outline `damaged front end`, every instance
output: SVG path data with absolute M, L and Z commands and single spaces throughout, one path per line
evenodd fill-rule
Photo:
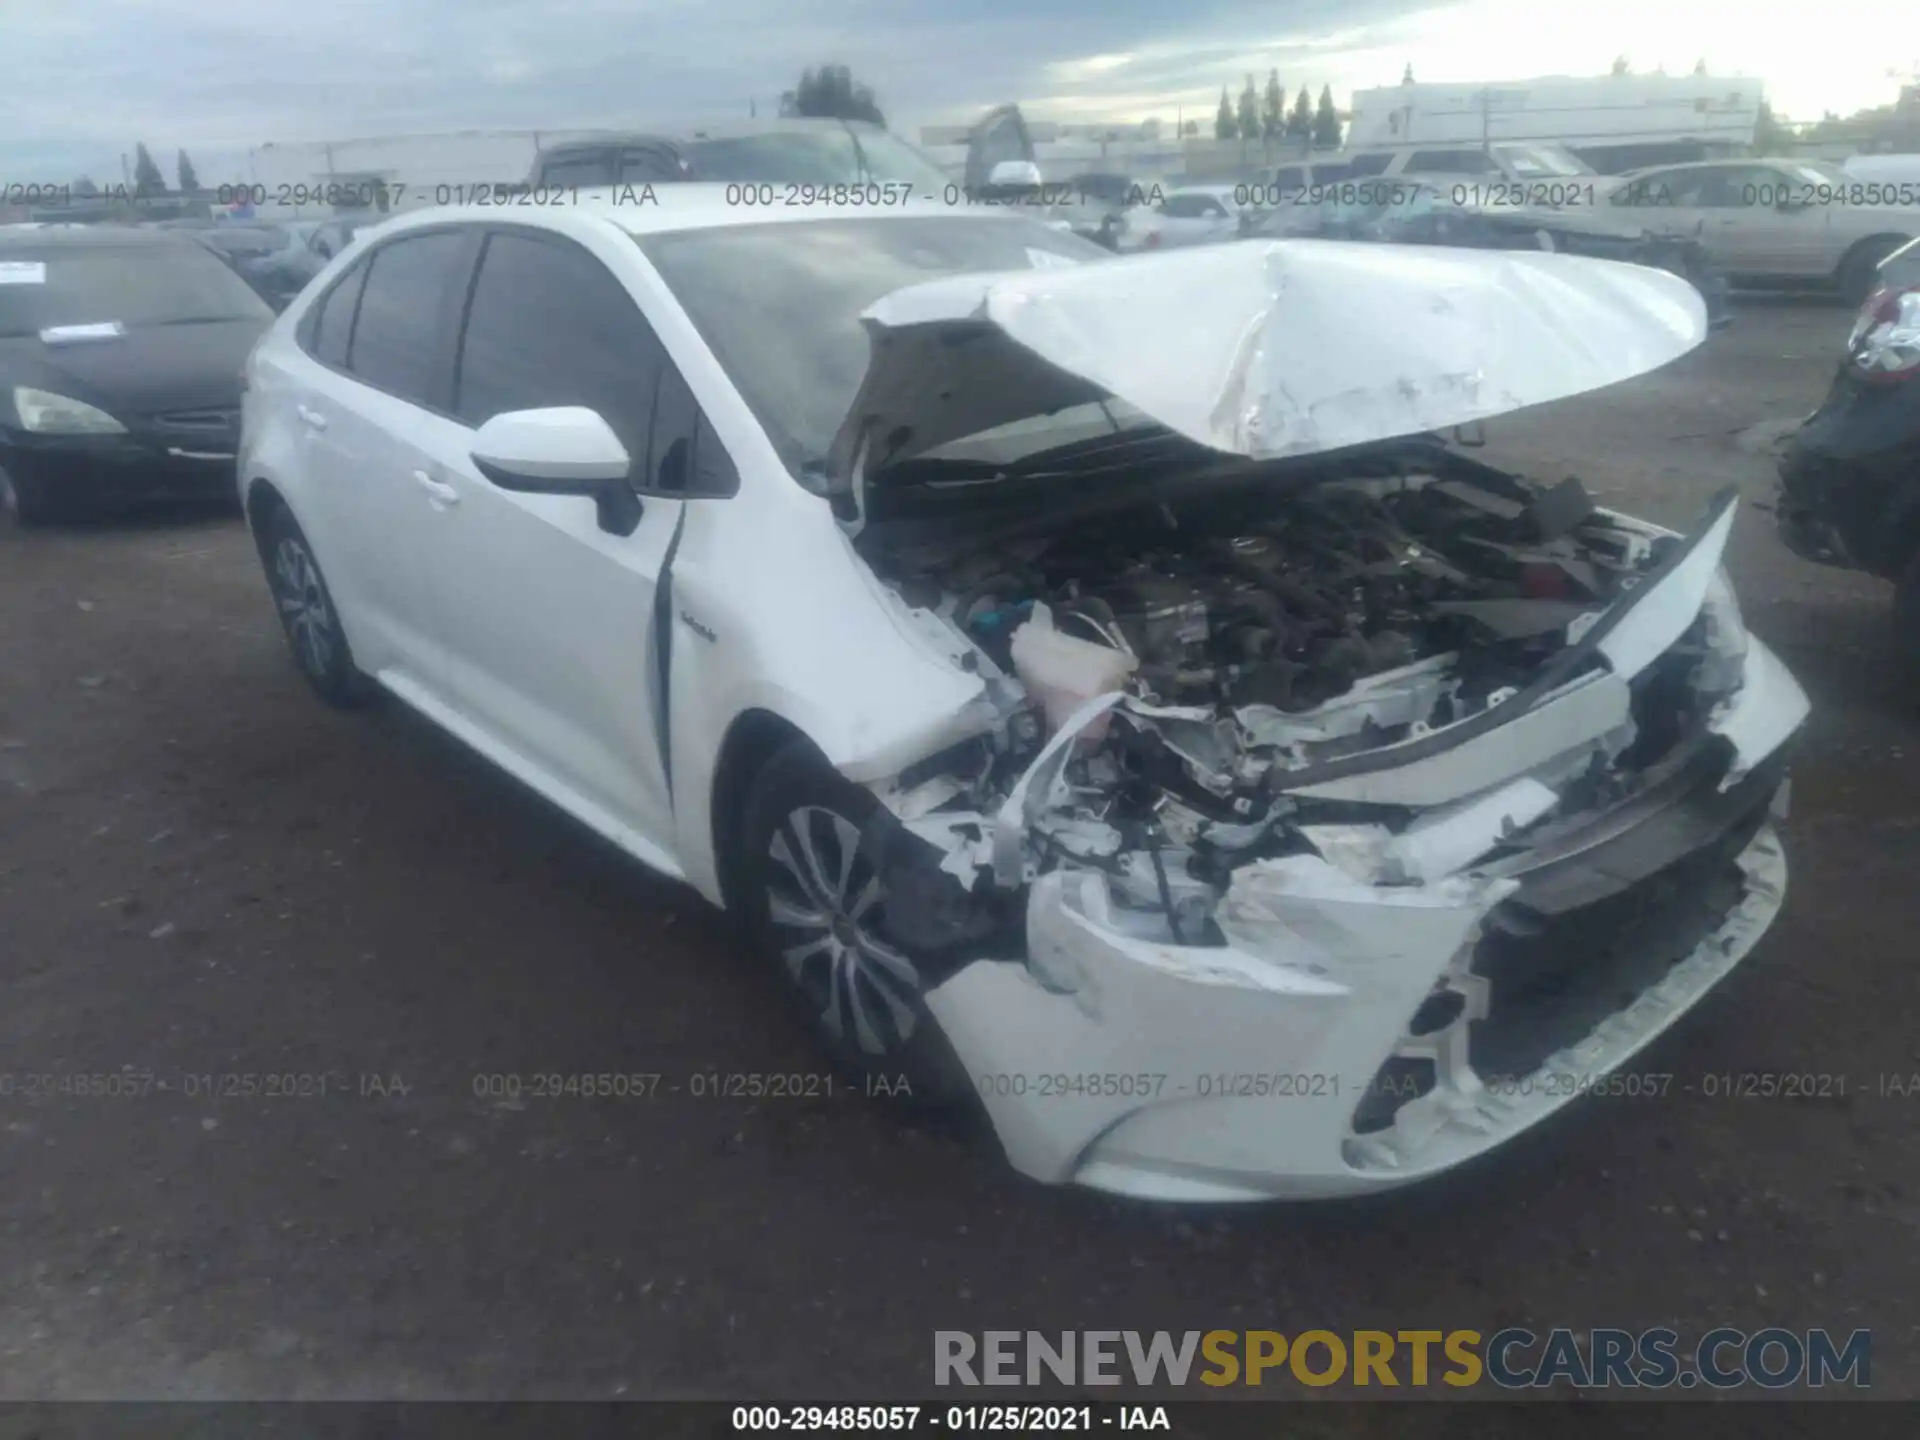
M 1408 1182 L 1484 1151 L 1600 1082 L 1744 956 L 1780 906 L 1785 864 L 1768 820 L 1784 798 L 1782 746 L 1806 713 L 1806 697 L 1744 626 L 1720 565 L 1735 507 L 1729 495 L 1685 538 L 1595 507 L 1576 480 L 1542 490 L 1425 438 L 1265 463 L 1249 453 L 1224 466 L 1179 437 L 1122 435 L 1050 454 L 1045 492 L 997 508 L 954 497 L 956 472 L 938 454 L 894 461 L 886 507 L 866 503 L 856 547 L 903 612 L 942 630 L 983 689 L 983 731 L 873 787 L 883 806 L 868 835 L 889 886 L 888 924 L 929 980 L 928 1004 L 978 1089 L 1010 1158 L 1026 1174 L 1159 1198 L 1230 1199 L 1341 1193 Z

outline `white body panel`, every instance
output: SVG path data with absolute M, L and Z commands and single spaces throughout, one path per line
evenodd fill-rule
M 396 695 L 642 861 L 721 901 L 713 812 L 715 770 L 730 730 L 753 711 L 777 715 L 811 739 L 834 768 L 880 792 L 905 767 L 994 722 L 965 640 L 885 587 L 857 554 L 825 499 L 799 486 L 632 233 L 737 221 L 718 196 L 688 186 L 660 208 L 552 208 L 512 219 L 572 240 L 605 266 L 648 319 L 739 472 L 728 498 L 644 499 L 638 525 L 624 537 L 599 528 L 589 501 L 498 489 L 471 462 L 475 430 L 361 386 L 315 361 L 294 339 L 304 314 L 368 247 L 450 216 L 405 217 L 351 248 L 277 321 L 248 364 L 240 483 L 274 486 L 315 544 L 356 659 Z M 1627 611 L 1605 640 L 1611 672 L 1579 681 L 1475 743 L 1301 791 L 1444 809 L 1400 844 L 1418 883 L 1382 888 L 1312 856 L 1258 862 L 1236 871 L 1220 912 L 1225 946 L 1162 944 L 1107 923 L 1105 892 L 1082 871 L 1052 871 L 1032 884 L 1027 908 L 1028 964 L 973 960 L 928 994 L 928 1004 L 978 1083 L 1010 1159 L 1031 1176 L 1167 1198 L 1227 1199 L 1367 1190 L 1433 1173 L 1500 1142 L 1565 1101 L 1479 1094 L 1465 1057 L 1465 1015 L 1431 1039 L 1443 1081 L 1380 1134 L 1350 1134 L 1354 1100 L 1515 880 L 1470 868 L 1503 822 L 1550 806 L 1552 774 L 1624 722 L 1628 679 L 1700 615 L 1726 536 L 1724 520 Z M 1306 244 L 1257 246 L 950 281 L 895 293 L 867 314 L 883 331 L 985 316 L 1013 341 L 1217 450 L 1284 456 L 1409 433 L 1593 388 L 1664 363 L 1705 334 L 1698 295 L 1665 273 L 1562 257 Z M 1718 933 L 1637 1002 L 1551 1062 L 1552 1074 L 1603 1074 L 1649 1041 L 1744 955 L 1778 907 L 1785 865 L 1766 831 L 1741 857 L 1753 884 Z M 1806 714 L 1805 695 L 1757 642 L 1745 650 L 1746 684 L 1712 721 L 1746 772 L 1778 748 Z M 1107 696 L 1081 708 L 1007 802 L 996 837 L 1019 875 L 1019 831 L 1073 737 L 1115 703 Z M 1205 1075 L 1280 1072 L 1326 1076 L 1321 1092 L 1278 1103 L 1199 1092 Z M 1159 1074 L 1159 1088 L 1040 1097 L 993 1081 L 995 1076 Z M 671 576 L 671 612 L 655 611 L 663 576 Z

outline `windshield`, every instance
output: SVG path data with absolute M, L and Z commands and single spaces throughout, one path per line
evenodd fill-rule
M 821 128 L 692 141 L 687 147 L 694 177 L 704 181 L 839 184 L 878 182 L 909 183 L 920 196 L 942 195 L 949 179 L 936 163 L 910 145 L 883 131 L 860 131 L 836 127 Z
M 1109 259 L 1102 248 L 1026 216 L 827 219 L 645 235 L 638 243 L 671 288 L 792 471 L 819 470 L 866 374 L 871 349 L 859 316 L 871 303 L 899 288 L 952 275 Z M 1028 450 L 1047 448 L 1037 436 Z
M 1529 145 L 1503 144 L 1492 147 L 1512 175 L 1524 179 L 1576 176 L 1596 173 L 1591 167 L 1570 152 L 1558 146 L 1534 144 Z
M 7 247 L 0 251 L 0 268 L 5 270 L 5 283 L 0 283 L 0 339 L 30 336 L 50 327 L 118 322 L 128 328 L 200 321 L 271 320 L 273 312 L 235 272 L 198 245 L 183 242 L 177 246 Z

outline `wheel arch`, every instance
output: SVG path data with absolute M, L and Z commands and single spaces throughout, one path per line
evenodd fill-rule
M 730 910 L 736 905 L 740 834 L 745 817 L 746 802 L 756 777 L 775 756 L 798 743 L 815 751 L 823 765 L 829 764 L 824 752 L 796 723 L 771 710 L 756 707 L 742 711 L 730 724 L 721 743 L 710 789 L 709 819 L 716 875 L 723 905 Z
M 1862 254 L 1879 247 L 1898 248 L 1912 240 L 1912 236 L 1896 231 L 1884 231 L 1865 236 L 1851 244 L 1842 255 L 1833 272 L 1836 285 L 1844 288 L 1851 269 L 1857 262 Z

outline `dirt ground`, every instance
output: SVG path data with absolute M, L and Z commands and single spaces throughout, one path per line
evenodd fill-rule
M 1746 495 L 1731 559 L 1751 628 L 1778 648 L 1815 698 L 1794 781 L 1787 910 L 1752 961 L 1636 1067 L 1676 1077 L 1664 1099 L 1587 1100 L 1496 1156 L 1433 1185 L 1357 1204 L 1180 1211 L 1040 1188 L 1009 1172 L 982 1136 L 905 1124 L 862 1097 L 758 1103 L 694 1096 L 699 1073 L 820 1071 L 820 1060 L 721 918 L 690 893 L 652 878 L 401 710 L 343 717 L 313 701 L 284 654 L 245 529 L 232 516 L 144 517 L 33 534 L 0 530 L 0 983 L 0 1307 L 0 1397 L 913 1397 L 930 1391 L 935 1329 L 1571 1327 L 1872 1327 L 1876 1394 L 1920 1396 L 1914 1251 L 1920 1212 L 1920 1107 L 1881 1084 L 1920 1074 L 1914 878 L 1920 847 L 1920 713 L 1896 698 L 1882 585 L 1797 562 L 1771 535 L 1769 437 L 1819 402 L 1848 324 L 1836 305 L 1779 301 L 1744 306 L 1738 324 L 1665 373 L 1495 424 L 1488 453 L 1548 480 L 1578 472 L 1604 501 L 1685 524 L 1727 483 Z M 489 1075 L 658 1071 L 653 1100 L 508 1101 L 486 1095 Z M 1752 1071 L 1844 1075 L 1845 1100 L 1730 1099 L 1703 1094 L 1702 1076 Z M 325 1096 L 222 1094 L 224 1076 L 317 1077 Z

